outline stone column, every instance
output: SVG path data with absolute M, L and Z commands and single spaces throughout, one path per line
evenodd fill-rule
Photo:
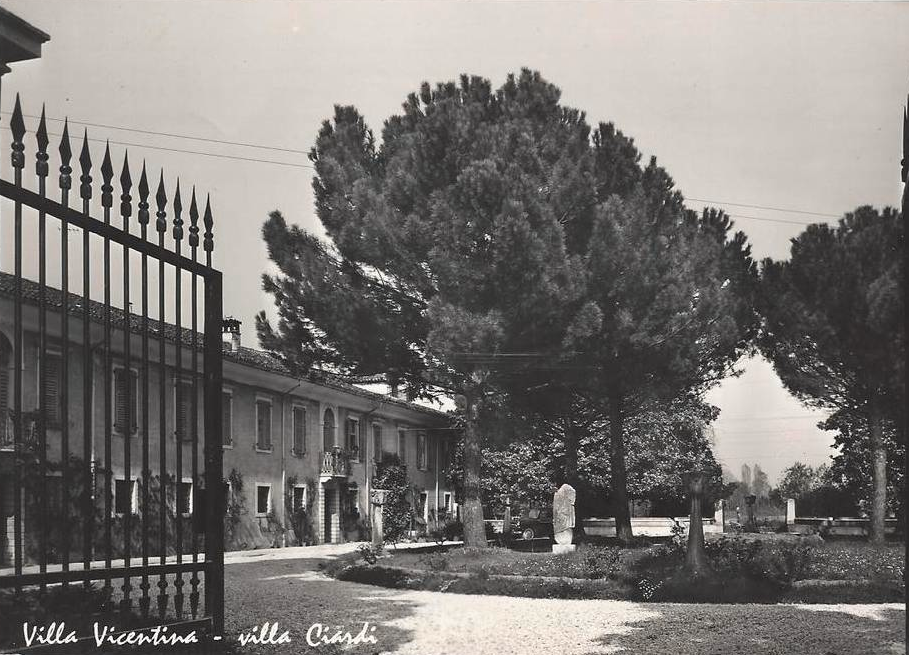
M 320 482 L 318 489 L 318 506 L 319 510 L 317 513 L 317 534 L 320 544 L 326 544 L 329 537 L 325 532 L 325 517 L 328 510 L 325 504 L 325 488 L 324 483 Z
M 701 471 L 691 471 L 686 476 L 690 500 L 690 507 L 688 541 L 686 560 L 686 567 L 692 574 L 701 574 L 706 568 L 706 562 L 701 504 L 705 483 L 705 474 Z
M 372 544 L 375 546 L 381 546 L 384 542 L 383 513 L 383 506 L 385 502 L 385 498 L 386 490 L 378 489 L 372 489 L 370 502 L 371 510 L 372 538 Z
M 725 531 L 725 500 L 720 500 L 716 502 L 715 508 L 714 521 L 716 525 L 720 526 L 721 531 Z
M 786 500 L 786 522 L 787 526 L 795 525 L 796 521 L 796 502 L 794 498 L 790 498 Z

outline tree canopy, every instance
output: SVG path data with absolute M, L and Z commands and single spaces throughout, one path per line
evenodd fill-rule
M 264 289 L 275 296 L 279 322 L 273 327 L 262 313 L 256 321 L 261 343 L 300 373 L 315 364 L 350 373 L 385 373 L 415 396 L 441 389 L 464 397 L 465 467 L 465 540 L 485 544 L 480 508 L 480 436 L 477 417 L 488 396 L 504 390 L 513 398 L 556 398 L 551 416 L 565 416 L 578 398 L 610 407 L 612 485 L 615 496 L 626 494 L 623 422 L 655 398 L 667 401 L 702 390 L 727 372 L 746 346 L 754 320 L 749 292 L 756 273 L 742 233 L 731 235 L 729 217 L 712 209 L 699 216 L 686 209 L 668 174 L 653 160 L 644 168 L 633 142 L 606 122 L 592 130 L 581 111 L 561 105 L 559 89 L 526 68 L 494 91 L 487 79 L 462 75 L 459 83 L 423 84 L 384 125 L 379 143 L 355 107 L 336 107 L 333 119 L 323 124 L 312 152 L 317 214 L 330 240 L 326 243 L 272 213 L 262 232 L 279 274 L 264 276 Z M 630 529 L 626 510 L 619 523 Z
M 881 213 L 867 205 L 845 215 L 836 226 L 811 225 L 792 241 L 790 260 L 775 262 L 767 259 L 762 266 L 763 285 L 760 304 L 764 319 L 759 346 L 789 390 L 806 404 L 842 412 L 841 417 L 861 420 L 868 432 L 868 466 L 873 480 L 872 539 L 883 540 L 886 502 L 886 420 L 904 426 L 904 357 L 896 355 L 904 352 L 902 272 L 901 268 L 902 224 L 898 212 L 886 207 Z

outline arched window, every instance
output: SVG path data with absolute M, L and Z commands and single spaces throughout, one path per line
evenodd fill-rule
M 323 418 L 323 447 L 326 452 L 333 449 L 335 445 L 335 419 L 334 414 L 331 408 L 327 408 L 324 413 Z

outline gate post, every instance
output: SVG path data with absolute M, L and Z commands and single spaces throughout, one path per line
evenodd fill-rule
M 205 277 L 204 351 L 203 355 L 204 379 L 204 448 L 206 497 L 208 504 L 206 510 L 205 553 L 207 568 L 205 582 L 205 601 L 206 611 L 212 618 L 213 635 L 222 636 L 224 629 L 224 534 L 225 492 L 222 474 L 223 456 L 221 393 L 222 395 L 222 274 L 210 268 Z

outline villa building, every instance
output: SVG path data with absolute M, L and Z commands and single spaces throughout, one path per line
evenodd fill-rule
M 250 548 L 366 539 L 369 494 L 375 467 L 385 453 L 397 454 L 412 486 L 417 528 L 429 526 L 455 512 L 454 492 L 445 480 L 455 434 L 448 414 L 396 397 L 364 389 L 332 374 L 316 371 L 298 378 L 270 354 L 241 345 L 240 322 L 230 319 L 224 321 L 222 414 L 223 470 L 228 486 L 228 506 L 234 508 L 237 524 L 229 547 Z M 155 476 L 164 457 L 166 471 L 178 471 L 172 512 L 191 520 L 200 479 L 193 469 L 203 456 L 202 336 L 169 324 L 129 315 L 129 352 L 125 346 L 125 312 L 112 307 L 110 337 L 105 337 L 104 305 L 89 302 L 89 342 L 84 344 L 83 297 L 70 294 L 67 344 L 61 338 L 61 292 L 48 288 L 45 294 L 45 336 L 43 350 L 39 336 L 39 286 L 23 279 L 22 395 L 23 437 L 34 443 L 41 424 L 47 462 L 60 462 L 64 431 L 70 455 L 111 472 L 110 504 L 115 515 L 142 516 L 141 490 L 143 470 Z M 0 524 L 0 564 L 8 562 L 13 548 L 13 366 L 12 362 L 14 277 L 0 272 Z M 60 473 L 48 471 L 49 499 L 60 498 Z M 101 498 L 106 476 L 93 476 L 93 494 Z M 23 510 L 23 534 L 28 534 L 31 517 Z

